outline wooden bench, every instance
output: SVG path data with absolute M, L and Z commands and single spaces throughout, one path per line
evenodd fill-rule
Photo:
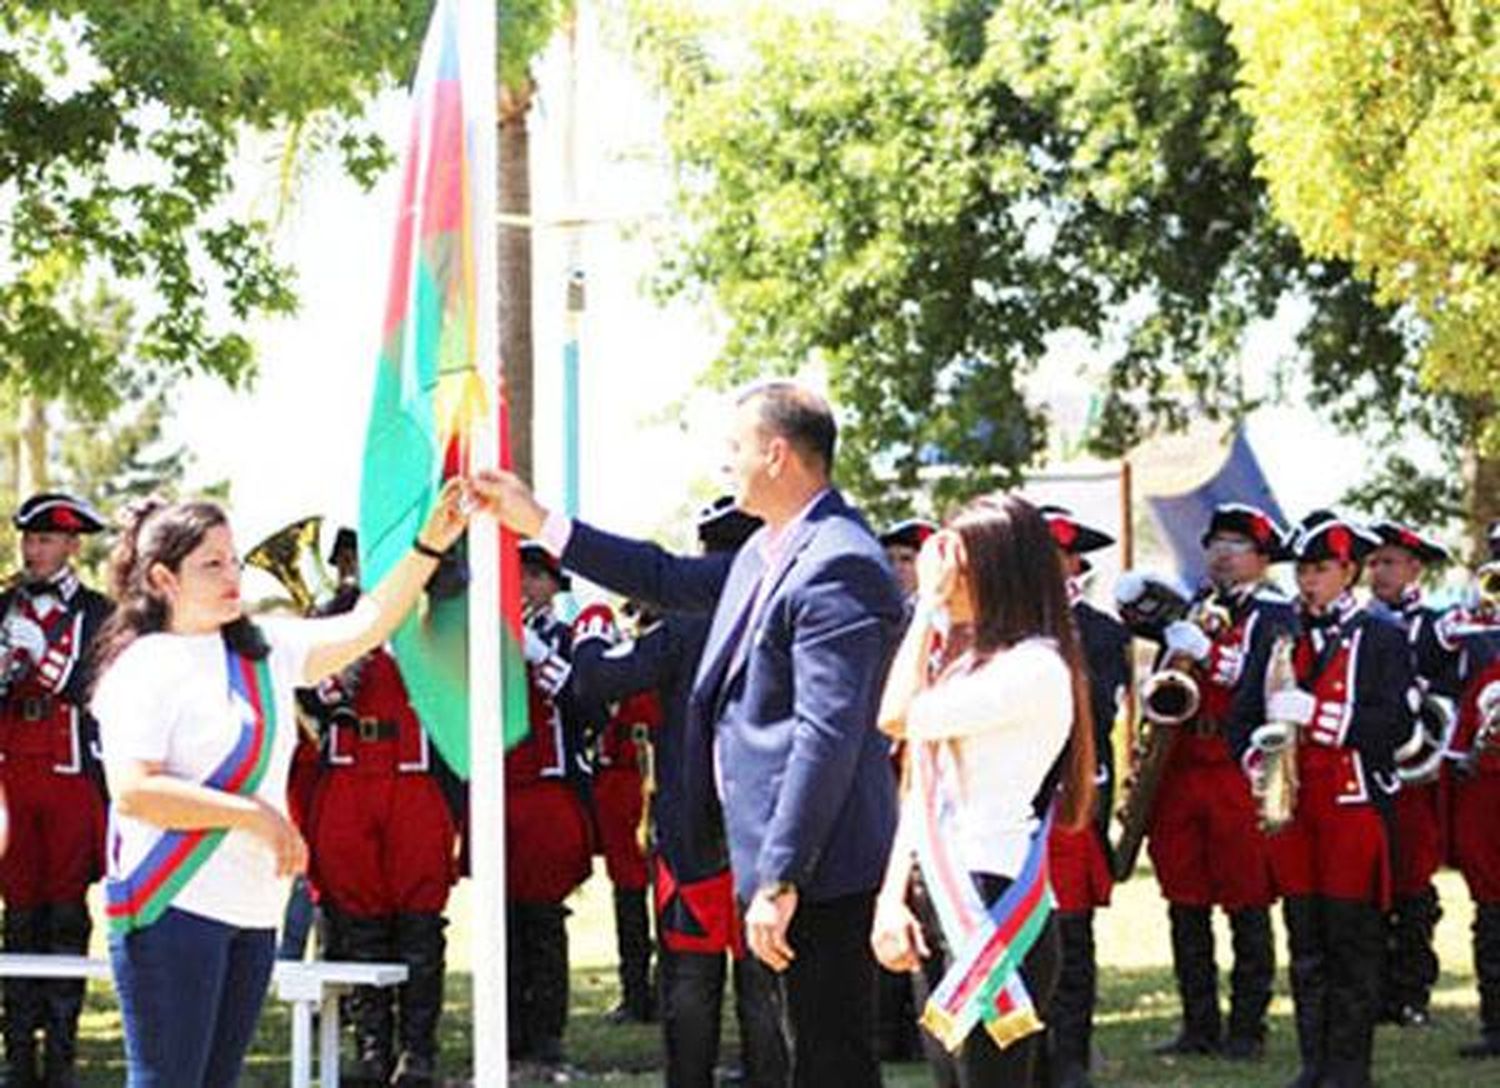
M 337 961 L 276 961 L 273 974 L 274 995 L 291 1006 L 291 1088 L 309 1088 L 312 1083 L 312 1017 L 315 1010 L 320 1012 L 318 1059 L 319 1082 L 325 1088 L 336 1088 L 339 1082 L 340 1039 L 338 997 L 358 985 L 386 987 L 399 985 L 407 980 L 408 970 L 404 964 Z M 112 982 L 111 966 L 106 959 L 72 955 L 48 954 L 0 953 L 0 977 L 99 979 Z

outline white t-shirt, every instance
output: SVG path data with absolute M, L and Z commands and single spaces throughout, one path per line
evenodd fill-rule
M 1051 639 L 1032 638 L 996 653 L 978 669 L 946 678 L 943 682 L 916 695 L 906 718 L 908 735 L 913 741 L 947 739 L 956 746 L 960 796 L 958 856 L 969 871 L 1015 878 L 1023 868 L 1032 835 L 1038 825 L 1031 803 L 1068 740 L 1073 718 L 1072 680 L 1068 667 Z
M 221 636 L 156 633 L 141 637 L 124 650 L 99 680 L 91 706 L 99 728 L 105 766 L 133 760 L 160 763 L 167 774 L 201 784 L 227 758 L 241 734 L 244 710 L 231 703 L 225 647 Z M 172 907 L 243 928 L 275 928 L 281 920 L 288 882 L 277 876 L 274 853 L 245 830 L 232 830 L 173 899 Z M 308 650 L 306 621 L 279 619 L 259 622 L 271 647 L 268 661 L 276 720 L 269 763 L 254 795 L 285 814 L 288 773 L 296 739 L 294 689 L 304 683 L 303 671 Z M 111 808 L 108 844 L 108 874 L 118 878 L 131 873 L 161 835 L 161 828 L 120 814 Z

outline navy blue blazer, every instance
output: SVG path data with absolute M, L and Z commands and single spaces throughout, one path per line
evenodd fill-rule
M 760 548 L 764 528 L 736 553 L 680 558 L 651 543 L 616 537 L 576 521 L 562 564 L 596 582 L 666 610 L 712 612 L 711 625 L 689 696 L 684 743 L 693 750 L 715 752 L 736 894 L 747 900 L 764 884 L 790 880 L 808 902 L 876 889 L 882 878 L 896 823 L 895 782 L 875 720 L 885 674 L 898 635 L 903 603 L 882 551 L 864 521 L 835 491 L 820 498 L 785 543 L 775 568 L 767 572 Z M 682 816 L 690 836 L 715 834 L 716 782 L 711 774 L 684 775 Z M 769 579 L 767 596 L 749 632 L 752 608 L 763 578 Z

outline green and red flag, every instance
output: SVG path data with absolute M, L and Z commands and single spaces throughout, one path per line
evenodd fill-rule
M 481 297 L 482 217 L 494 215 L 493 173 L 479 157 L 494 126 L 493 73 L 479 68 L 495 61 L 465 42 L 464 21 L 479 5 L 437 0 L 411 94 L 411 123 L 403 163 L 392 265 L 362 471 L 359 538 L 365 583 L 373 586 L 410 548 L 445 479 L 476 469 L 475 437 L 482 428 L 499 426 L 499 465 L 509 467 L 505 403 L 498 379 L 494 300 Z M 462 775 L 470 773 L 470 641 L 483 635 L 492 638 L 499 617 L 498 662 L 501 678 L 496 736 L 510 746 L 526 734 L 528 718 L 516 540 L 501 532 L 498 602 L 471 600 L 466 566 L 442 572 L 392 640 L 395 654 L 416 711 L 444 758 Z M 485 518 L 474 522 L 471 533 L 499 531 Z M 476 577 L 473 585 L 494 587 L 495 577 Z

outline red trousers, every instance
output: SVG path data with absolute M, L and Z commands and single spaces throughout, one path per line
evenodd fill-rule
M 1219 905 L 1229 911 L 1269 906 L 1274 897 L 1265 838 L 1258 826 L 1257 813 L 1246 776 L 1229 756 L 1226 744 L 1219 738 L 1185 737 L 1179 739 L 1201 748 L 1207 743 L 1223 747 L 1223 758 L 1214 761 L 1174 758 L 1165 771 L 1156 794 L 1147 845 L 1163 895 L 1171 903 L 1189 906 Z
M 9 909 L 27 909 L 49 904 L 81 901 L 103 871 L 107 816 L 105 803 L 96 784 L 87 775 L 56 773 L 53 757 L 11 754 L 0 765 L 9 813 L 9 845 L 0 863 L 0 893 Z
M 634 891 L 644 890 L 648 882 L 647 860 L 638 840 L 637 833 L 644 810 L 641 775 L 633 768 L 607 767 L 599 771 L 594 777 L 593 790 L 598 826 L 600 851 L 604 857 L 609 878 L 618 889 Z
M 1345 778 L 1334 749 L 1305 748 L 1299 752 L 1298 768 L 1300 779 L 1293 823 L 1269 838 L 1272 868 L 1278 892 L 1285 896 L 1312 896 L 1370 903 L 1385 909 L 1389 907 L 1392 887 L 1388 845 L 1384 822 L 1376 806 L 1367 802 L 1343 804 L 1337 800 Z
M 1410 898 L 1426 890 L 1443 860 L 1446 848 L 1443 824 L 1443 789 L 1439 781 L 1419 786 L 1404 786 L 1397 795 L 1395 805 L 1395 839 L 1393 855 L 1393 896 L 1398 899 Z
M 506 847 L 507 899 L 519 902 L 553 904 L 560 903 L 590 875 L 593 850 L 588 815 L 575 790 L 561 779 L 543 779 L 524 785 L 506 787 Z
M 1054 825 L 1050 834 L 1048 848 L 1051 883 L 1058 909 L 1067 912 L 1079 912 L 1109 905 L 1113 881 L 1098 827 L 1090 826 L 1073 832 Z
M 1500 774 L 1484 766 L 1472 778 L 1454 774 L 1452 780 L 1452 818 L 1451 831 L 1454 862 L 1462 874 L 1474 900 L 1481 903 L 1500 903 Z
M 454 822 L 439 785 L 426 773 L 372 773 L 364 768 L 326 768 L 315 792 L 310 842 L 312 880 L 322 896 L 338 910 L 358 917 L 384 917 L 402 913 L 441 913 L 457 873 Z

